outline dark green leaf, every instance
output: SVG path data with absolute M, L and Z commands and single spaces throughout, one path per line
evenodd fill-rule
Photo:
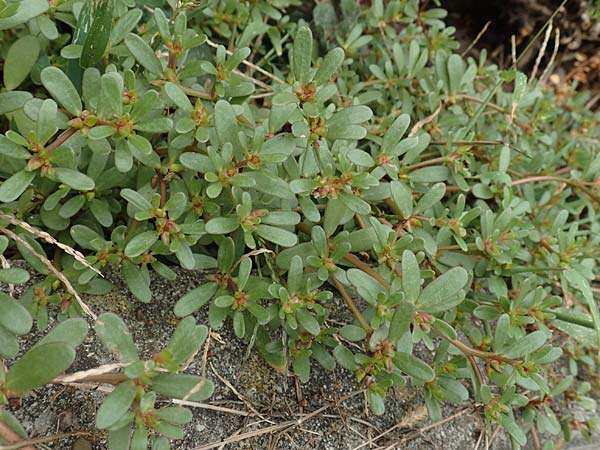
M 83 46 L 80 62 L 81 66 L 85 68 L 95 64 L 102 58 L 107 47 L 111 35 L 113 14 L 113 0 L 100 0 L 96 5 L 92 25 L 86 36 Z

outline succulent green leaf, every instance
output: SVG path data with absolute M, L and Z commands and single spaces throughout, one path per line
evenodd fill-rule
M 98 317 L 95 326 L 95 331 L 100 338 L 105 348 L 110 352 L 116 355 L 122 362 L 131 363 L 137 361 L 139 358 L 137 350 L 133 342 L 132 336 L 124 322 L 120 317 L 113 313 L 105 313 Z
M 314 82 L 318 85 L 326 84 L 329 80 L 336 72 L 342 64 L 345 56 L 344 51 L 340 48 L 335 48 L 328 53 L 323 59 L 314 77 Z
M 299 27 L 294 40 L 292 66 L 294 77 L 299 83 L 306 83 L 310 81 L 310 72 L 312 56 L 312 49 L 313 41 L 311 29 L 305 26 Z
M 146 231 L 135 236 L 129 241 L 125 248 L 124 252 L 126 256 L 131 258 L 139 256 L 147 252 L 158 239 L 158 236 L 155 231 Z
M 75 357 L 75 350 L 68 344 L 60 342 L 50 342 L 32 348 L 15 363 L 10 368 L 6 376 L 6 380 L 4 387 L 12 391 L 25 392 L 43 386 L 66 370 L 72 363 Z
M 70 187 L 76 190 L 85 191 L 89 191 L 94 189 L 95 183 L 93 179 L 86 175 L 82 173 L 75 170 L 63 167 L 57 167 L 55 170 L 55 174 L 58 180 Z
M 141 66 L 147 69 L 151 73 L 157 75 L 162 74 L 163 70 L 162 64 L 151 47 L 142 38 L 135 34 L 129 32 L 124 39 L 125 45 Z
M 214 392 L 214 384 L 209 380 L 195 375 L 179 374 L 162 374 L 152 378 L 152 389 L 156 392 L 169 398 L 182 399 L 186 397 L 191 401 L 202 401 L 207 399 Z
M 22 335 L 29 332 L 32 326 L 32 318 L 29 312 L 21 303 L 4 293 L 0 291 L 0 325 L 4 327 L 7 330 L 17 335 Z
M 388 339 L 393 343 L 397 343 L 404 334 L 410 330 L 410 326 L 414 317 L 415 308 L 414 304 L 409 301 L 404 301 L 398 305 L 391 319 L 389 328 Z
M 413 377 L 426 382 L 432 381 L 435 377 L 435 373 L 429 365 L 420 359 L 410 354 L 401 352 L 397 352 L 393 358 L 394 364 L 403 372 Z
M 137 394 L 136 386 L 133 380 L 128 380 L 117 385 L 113 391 L 105 398 L 96 415 L 96 427 L 100 429 L 107 429 L 116 423 L 124 415 L 125 415 L 131 406 Z
M 17 172 L 9 178 L 2 182 L 0 186 L 0 202 L 11 202 L 17 199 L 29 186 L 36 176 L 36 172 L 31 172 L 24 170 Z
M 299 309 L 296 313 L 296 317 L 300 325 L 307 331 L 311 334 L 316 336 L 320 334 L 321 328 L 318 322 L 313 315 L 309 313 L 306 309 Z
M 89 328 L 88 324 L 84 319 L 78 318 L 71 318 L 62 322 L 55 327 L 35 345 L 37 346 L 53 342 L 59 342 L 66 343 L 75 349 L 86 339 Z
M 9 49 L 4 62 L 3 75 L 4 84 L 7 90 L 12 90 L 16 88 L 27 78 L 38 58 L 40 50 L 40 45 L 38 39 L 31 35 L 24 35 L 12 44 Z
M 207 282 L 193 289 L 180 298 L 176 304 L 174 310 L 175 314 L 179 317 L 184 317 L 196 311 L 208 302 L 214 295 L 218 287 L 216 283 L 212 282 Z
M 418 300 L 418 310 L 429 313 L 436 313 L 445 311 L 461 303 L 464 298 L 464 293 L 463 288 L 465 288 L 469 279 L 469 274 L 463 267 L 456 267 L 449 270 L 433 281 L 426 286 L 421 293 Z
M 80 116 L 82 109 L 82 104 L 81 99 L 74 85 L 65 73 L 57 67 L 50 66 L 43 69 L 40 75 L 42 83 L 55 100 L 70 113 L 75 116 Z

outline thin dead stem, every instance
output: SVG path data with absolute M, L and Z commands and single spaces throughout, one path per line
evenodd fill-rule
M 74 257 L 76 260 L 89 269 L 102 276 L 101 272 L 90 264 L 80 252 L 58 241 L 49 234 L 36 228 L 25 222 L 20 220 L 9 214 L 0 211 L 0 219 L 5 220 L 18 227 L 42 239 L 51 244 L 55 245 L 61 249 L 66 253 Z
M 340 293 L 346 304 L 363 329 L 368 333 L 369 333 L 373 330 L 362 314 L 343 285 L 339 281 L 336 277 L 332 275 L 331 278 L 335 285 L 337 289 Z
M 69 437 L 80 436 L 93 436 L 94 433 L 83 431 L 74 432 L 57 434 L 25 440 L 17 441 L 8 445 L 0 445 L 0 450 L 15 450 L 13 449 L 35 450 L 34 445 L 38 444 L 42 444 L 50 442 Z M 2 422 L 0 422 L 0 429 L 2 425 Z
M 277 82 L 281 84 L 287 84 L 285 81 L 256 65 L 247 60 L 243 60 L 241 63 L 259 72 Z M 217 49 L 220 45 L 214 42 L 209 39 L 205 42 L 210 46 Z M 227 55 L 232 55 L 232 51 L 226 50 Z M 269 89 L 272 90 L 272 89 L 269 85 Z
M 11 267 L 8 261 L 4 256 L 3 254 L 0 254 L 0 262 L 3 269 L 10 269 Z M 15 285 L 10 283 L 8 284 L 9 296 L 13 297 L 15 289 Z
M 84 312 L 90 316 L 93 320 L 97 320 L 97 315 L 85 304 L 70 282 L 46 257 L 39 253 L 27 242 L 11 230 L 1 227 L 0 228 L 0 232 L 6 235 L 10 238 L 24 246 L 26 248 L 37 258 L 58 278 L 68 291 L 76 300 Z
M 196 447 L 192 450 L 209 450 L 220 447 L 225 444 L 230 444 L 243 441 L 255 437 L 300 426 L 305 422 L 317 416 L 328 409 L 363 392 L 363 390 L 359 390 L 344 396 L 337 401 L 324 406 L 304 416 L 295 420 L 290 420 L 277 424 L 263 428 L 223 439 L 215 442 Z

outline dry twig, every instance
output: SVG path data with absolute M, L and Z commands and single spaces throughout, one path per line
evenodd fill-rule
M 39 253 L 27 242 L 15 233 L 7 228 L 0 227 L 0 232 L 6 235 L 26 248 L 37 258 L 60 280 L 67 290 L 76 300 L 84 312 L 90 316 L 93 320 L 97 320 L 97 315 L 85 304 L 70 282 L 46 257 Z

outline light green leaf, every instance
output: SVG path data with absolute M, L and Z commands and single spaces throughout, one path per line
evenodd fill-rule
M 93 179 L 84 174 L 72 169 L 61 167 L 55 168 L 55 175 L 61 182 L 74 189 L 84 191 L 89 191 L 94 189 L 95 183 Z
M 121 190 L 121 196 L 138 209 L 141 210 L 147 210 L 152 209 L 152 204 L 144 197 L 136 191 L 126 188 Z
M 74 349 L 82 343 L 86 337 L 89 329 L 87 322 L 83 319 L 79 318 L 70 318 L 60 323 L 55 327 L 45 336 L 34 345 L 38 346 L 53 342 L 60 342 L 68 344 Z
M 434 280 L 425 287 L 421 293 L 418 300 L 418 310 L 429 313 L 436 313 L 445 311 L 461 303 L 464 297 L 464 293 L 462 290 L 467 284 L 469 277 L 468 271 L 461 267 L 454 267 L 443 274 Z
M 0 325 L 10 332 L 17 335 L 22 335 L 28 333 L 32 326 L 32 317 L 26 308 L 18 301 L 4 293 L 0 291 Z
M 17 199 L 30 185 L 36 175 L 36 172 L 31 172 L 23 170 L 16 173 L 6 180 L 0 185 L 0 202 L 11 202 Z
M 452 54 L 448 60 L 448 73 L 450 88 L 450 93 L 455 93 L 459 92 L 463 75 L 465 71 L 465 64 L 463 60 L 460 55 L 456 54 Z
M 294 355 L 293 362 L 293 366 L 294 374 L 298 376 L 299 380 L 303 383 L 309 382 L 310 372 L 310 350 L 304 349 L 299 351 Z
M 400 114 L 394 121 L 390 126 L 385 134 L 383 138 L 382 147 L 382 151 L 387 152 L 391 151 L 394 146 L 398 143 L 408 128 L 410 121 L 410 116 L 407 114 Z
M 366 215 L 371 212 L 371 208 L 369 204 L 365 201 L 359 197 L 355 195 L 346 193 L 341 193 L 339 196 L 340 200 L 351 210 L 356 213 L 362 215 Z
M 42 83 L 55 100 L 70 113 L 75 116 L 80 116 L 82 109 L 82 103 L 79 95 L 75 87 L 67 75 L 58 68 L 53 66 L 48 66 L 40 74 Z
M 227 101 L 220 100 L 215 104 L 214 113 L 215 126 L 220 141 L 224 143 L 230 142 L 234 147 L 234 149 L 239 147 L 237 119 L 234 109 Z
M 213 218 L 206 223 L 206 232 L 213 234 L 226 234 L 230 233 L 239 228 L 240 224 L 239 218 L 234 216 L 235 217 L 217 217 Z
M 355 342 L 362 341 L 366 336 L 365 330 L 361 327 L 354 325 L 346 325 L 340 329 L 339 332 L 341 336 L 350 341 Z
M 214 295 L 218 287 L 216 283 L 210 282 L 209 283 L 205 283 L 193 289 L 180 298 L 178 302 L 175 304 L 174 311 L 176 316 L 180 317 L 184 317 L 196 311 L 208 302 Z
M 152 389 L 156 392 L 169 398 L 183 399 L 194 389 L 196 392 L 190 395 L 187 399 L 190 401 L 202 401 L 211 396 L 214 390 L 214 384 L 209 380 L 198 376 L 182 374 L 162 374 L 152 378 Z
M 286 230 L 268 225 L 260 224 L 255 228 L 255 233 L 259 236 L 267 240 L 283 247 L 291 247 L 297 244 L 298 238 L 296 234 Z
M 300 325 L 307 331 L 311 334 L 317 336 L 320 334 L 321 328 L 318 322 L 311 313 L 310 313 L 305 309 L 300 309 L 296 311 L 296 317 Z
M 396 344 L 403 335 L 410 330 L 410 326 L 414 317 L 415 308 L 414 304 L 408 301 L 404 301 L 398 305 L 390 322 L 388 337 L 391 343 Z
M 167 96 L 176 106 L 184 111 L 188 112 L 192 112 L 194 108 L 193 107 L 189 99 L 185 93 L 176 83 L 169 82 L 164 85 L 163 90 Z
M 403 183 L 394 179 L 390 184 L 390 187 L 393 201 L 395 202 L 399 209 L 402 215 L 402 219 L 408 219 L 412 215 L 413 207 L 412 191 Z
M 415 170 L 409 173 L 409 177 L 412 182 L 417 183 L 432 183 L 446 181 L 450 173 L 449 169 L 445 166 L 430 166 L 428 167 L 423 167 Z
M 432 381 L 435 377 L 435 372 L 430 366 L 420 359 L 410 354 L 397 351 L 393 358 L 394 364 L 403 372 L 413 377 L 426 382 Z
M 332 76 L 338 70 L 341 65 L 343 61 L 345 56 L 344 51 L 340 48 L 335 48 L 328 53 L 323 59 L 316 73 L 313 81 L 318 85 L 326 84 Z
M 409 250 L 404 250 L 402 257 L 402 287 L 407 301 L 414 303 L 417 299 L 419 297 L 421 282 L 420 270 L 419 265 L 413 252 Z
M 3 73 L 4 84 L 7 90 L 12 90 L 19 86 L 27 77 L 37 60 L 39 55 L 40 47 L 38 39 L 31 35 L 24 35 L 12 44 L 8 51 L 4 62 Z
M 46 0 L 20 0 L 18 8 L 15 14 L 0 19 L 0 31 L 14 28 L 45 12 L 49 9 L 49 2 Z
M 127 260 L 122 263 L 122 274 L 125 281 L 132 294 L 139 300 L 145 303 L 151 302 L 152 294 L 149 285 L 149 280 L 139 266 Z
M 507 350 L 503 352 L 503 355 L 508 358 L 519 358 L 530 354 L 544 345 L 547 339 L 547 333 L 544 331 L 538 330 L 521 337 L 514 342 Z
M 75 357 L 75 351 L 72 346 L 61 342 L 52 342 L 34 347 L 30 350 L 11 366 L 6 376 L 5 388 L 12 391 L 25 392 L 43 386 L 56 377 L 64 372 L 72 363 Z
M 163 68 L 161 63 L 154 51 L 142 38 L 135 34 L 130 33 L 125 36 L 124 42 L 126 46 L 138 62 L 141 65 L 153 74 L 161 75 L 163 71 Z
M 428 189 L 426 193 L 420 198 L 416 205 L 414 209 L 415 214 L 418 214 L 427 211 L 431 208 L 443 198 L 445 194 L 446 190 L 446 185 L 443 183 L 436 183 Z
M 4 114 L 12 112 L 22 108 L 26 102 L 30 100 L 33 97 L 31 93 L 22 91 L 14 91 L 8 92 L 0 93 L 0 114 Z
M 116 423 L 121 417 L 127 413 L 133 402 L 137 394 L 137 389 L 133 380 L 128 380 L 119 384 L 118 384 L 112 392 L 107 396 L 98 410 L 96 417 L 96 427 L 100 429 L 105 429 L 110 427 Z
M 304 83 L 310 82 L 310 72 L 312 56 L 312 46 L 313 42 L 311 30 L 305 26 L 299 27 L 294 40 L 292 60 L 292 71 L 297 82 Z
M 113 313 L 103 313 L 97 320 L 95 326 L 96 333 L 100 338 L 105 348 L 110 352 L 116 355 L 122 362 L 131 363 L 137 361 L 139 357 L 131 335 L 124 322 L 120 317 Z
M 8 268 L 4 269 L 0 269 L 0 283 L 21 284 L 27 282 L 30 278 L 29 274 L 26 270 L 18 268 Z
M 129 241 L 124 250 L 125 255 L 131 258 L 139 256 L 147 252 L 158 239 L 158 236 L 155 230 L 149 230 L 141 233 L 135 236 Z
M 340 366 L 348 370 L 352 371 L 357 370 L 358 366 L 351 351 L 340 343 L 332 352 L 334 357 Z

